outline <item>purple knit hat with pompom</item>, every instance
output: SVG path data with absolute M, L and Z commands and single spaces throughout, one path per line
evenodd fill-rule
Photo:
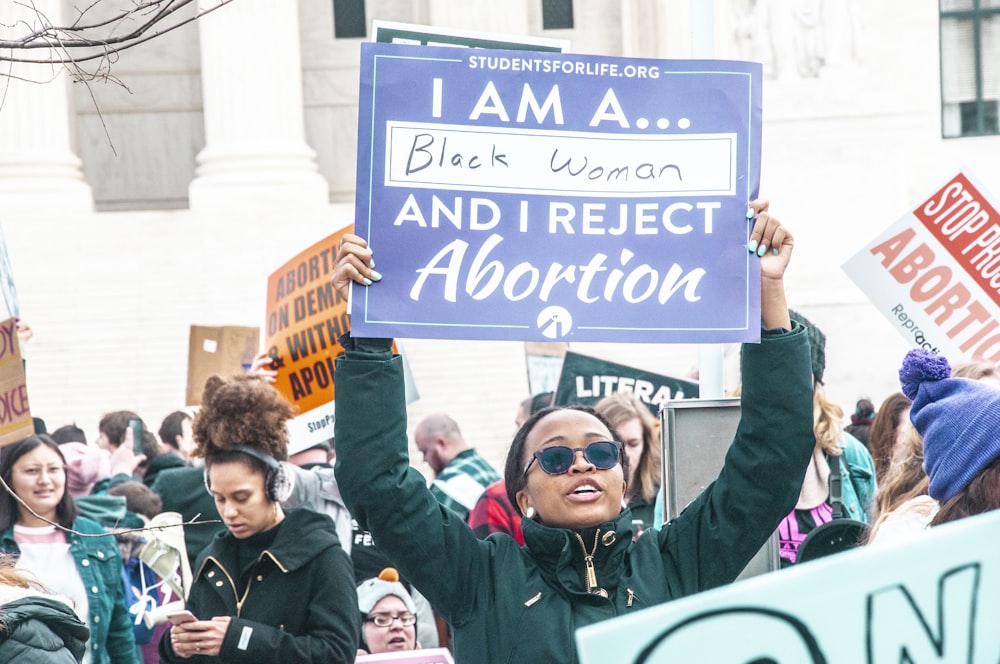
M 962 491 L 981 471 L 1000 455 L 1000 389 L 971 379 L 950 377 L 951 369 L 945 358 L 922 349 L 915 349 L 908 352 L 898 373 L 903 393 L 913 401 L 910 413 L 911 422 L 923 437 L 924 467 L 929 477 L 929 495 L 943 503 Z

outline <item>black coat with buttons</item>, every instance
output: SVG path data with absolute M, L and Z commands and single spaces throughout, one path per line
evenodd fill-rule
M 160 643 L 161 660 L 165 662 L 273 662 L 292 663 L 321 662 L 325 664 L 350 663 L 355 659 L 360 630 L 354 574 L 349 557 L 341 547 L 331 517 L 306 509 L 289 509 L 272 544 L 262 552 L 243 581 L 238 578 L 240 541 L 227 531 L 217 536 L 199 556 L 187 606 L 201 621 L 220 616 L 231 616 L 219 657 L 196 656 L 185 660 L 174 653 L 169 636 L 165 634 Z

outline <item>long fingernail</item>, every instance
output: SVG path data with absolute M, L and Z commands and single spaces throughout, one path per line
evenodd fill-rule
M 363 280 L 366 286 L 369 286 L 373 284 L 372 280 L 368 278 L 364 278 Z
M 369 265 L 370 268 L 374 268 L 375 264 L 374 259 L 370 260 Z
M 758 247 L 757 252 L 757 256 L 761 257 L 766 253 L 767 249 L 767 248 L 766 244 L 762 244 Z
M 749 206 L 746 212 L 746 217 L 748 220 L 753 218 L 755 214 L 755 212 L 753 208 Z
M 756 240 L 751 239 L 747 247 L 749 252 L 756 252 L 758 244 Z
M 365 251 L 370 255 L 374 252 L 370 246 L 369 247 L 365 247 Z
M 773 255 L 777 256 L 780 253 L 778 248 L 772 248 L 772 251 Z
M 378 272 L 373 270 L 372 273 L 372 277 L 375 281 L 379 281 L 382 279 L 382 275 Z

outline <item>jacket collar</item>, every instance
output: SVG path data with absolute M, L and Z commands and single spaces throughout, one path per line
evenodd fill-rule
M 329 517 L 306 508 L 295 508 L 286 510 L 286 516 L 272 544 L 263 551 L 259 559 L 271 559 L 282 572 L 289 572 L 303 567 L 322 551 L 339 544 L 333 525 Z M 233 566 L 238 556 L 237 551 L 240 543 L 227 529 L 216 535 L 196 561 L 196 579 L 200 576 L 209 558 L 214 558 L 224 565 Z
M 602 589 L 609 595 L 613 595 L 624 570 L 627 555 L 632 545 L 631 510 L 625 509 L 613 520 L 592 528 L 577 531 L 547 527 L 529 519 L 524 519 L 522 523 L 525 545 L 530 551 L 542 574 L 549 582 L 570 594 L 595 595 Z M 587 558 L 592 555 L 595 586 L 588 592 Z

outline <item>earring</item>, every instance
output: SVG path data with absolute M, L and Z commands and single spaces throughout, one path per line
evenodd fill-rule
M 628 506 L 628 505 L 627 501 L 623 498 L 621 502 L 621 506 L 622 510 L 626 509 Z
M 536 513 L 534 508 L 533 507 L 529 507 L 526 512 L 525 514 L 525 518 L 529 519 L 533 519 Z

